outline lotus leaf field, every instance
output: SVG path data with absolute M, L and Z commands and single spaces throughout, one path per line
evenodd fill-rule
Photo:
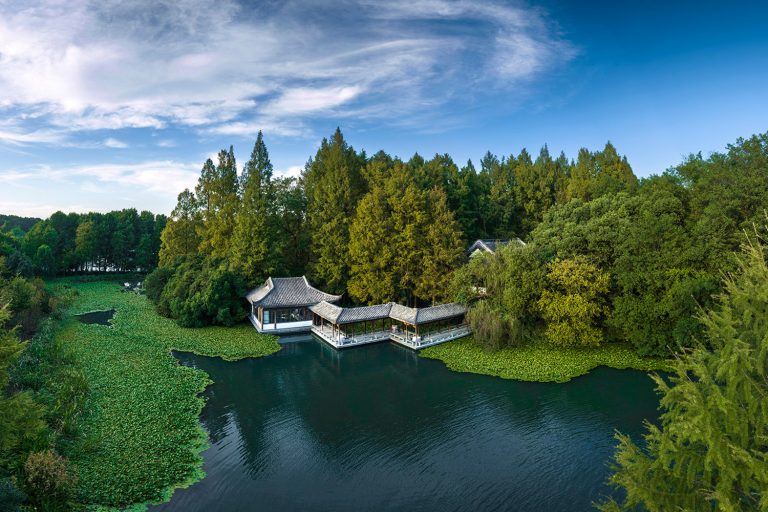
M 189 485 L 203 477 L 201 452 L 207 447 L 207 437 L 199 422 L 199 414 L 205 402 L 199 395 L 211 381 L 203 371 L 179 365 L 170 351 L 182 351 L 232 360 L 269 355 L 279 349 L 277 338 L 258 334 L 249 324 L 231 328 L 182 328 L 171 320 L 159 316 L 145 297 L 122 290 L 120 284 L 107 281 L 82 282 L 76 279 L 60 279 L 50 283 L 52 293 L 74 298 L 58 328 L 57 337 L 71 349 L 82 367 L 89 385 L 89 391 L 79 423 L 82 434 L 80 441 L 68 451 L 79 478 L 79 502 L 92 506 L 124 507 L 131 504 L 167 501 L 175 488 Z M 116 309 L 111 327 L 81 323 L 73 316 L 91 311 Z
M 441 360 L 453 371 L 475 373 L 501 377 L 507 379 L 541 382 L 565 382 L 582 375 L 601 365 L 619 369 L 631 368 L 646 371 L 667 369 L 667 365 L 663 359 L 642 358 L 629 346 L 621 344 L 608 344 L 595 348 L 565 348 L 539 344 L 489 351 L 476 344 L 471 337 L 439 345 L 425 349 L 420 353 L 423 357 Z

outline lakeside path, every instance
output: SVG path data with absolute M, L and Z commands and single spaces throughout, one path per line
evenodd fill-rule
M 84 504 L 114 507 L 167 501 L 175 488 L 189 486 L 203 477 L 201 452 L 207 447 L 207 436 L 198 419 L 205 401 L 199 395 L 211 381 L 203 370 L 181 366 L 170 351 L 180 351 L 232 360 L 270 355 L 280 349 L 277 337 L 258 334 L 249 324 L 233 327 L 181 328 L 172 320 L 161 317 L 144 296 L 122 291 L 122 285 L 113 281 L 83 281 L 76 278 L 54 280 L 49 287 L 56 296 L 71 296 L 71 303 L 57 326 L 56 339 L 70 349 L 83 370 L 89 385 L 89 392 L 78 425 L 83 435 L 69 451 L 70 459 L 79 476 L 79 501 Z M 82 313 L 111 309 L 117 310 L 110 326 L 81 323 L 75 316 Z

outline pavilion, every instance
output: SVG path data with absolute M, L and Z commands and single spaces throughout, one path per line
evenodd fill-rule
M 359 307 L 345 308 L 326 302 L 321 302 L 309 308 L 313 315 L 311 332 L 337 349 L 389 340 L 412 349 L 419 349 L 466 336 L 472 332 L 464 320 L 467 310 L 462 304 L 452 303 L 423 308 L 412 308 L 393 303 Z
M 262 285 L 249 292 L 246 296 L 249 306 L 249 319 L 256 329 L 261 333 L 282 334 L 308 332 L 312 327 L 312 314 L 308 308 L 322 302 L 333 304 L 341 299 L 341 295 L 334 295 L 323 292 L 310 285 L 305 276 L 301 277 L 270 278 Z

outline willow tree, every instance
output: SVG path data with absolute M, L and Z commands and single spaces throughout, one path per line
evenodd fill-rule
M 674 369 L 670 378 L 654 377 L 661 400 L 660 426 L 648 423 L 643 447 L 636 445 L 628 436 L 619 435 L 619 444 L 615 458 L 615 473 L 609 481 L 626 492 L 621 502 L 610 501 L 600 506 L 605 511 L 636 510 L 641 507 L 650 511 L 685 510 L 718 510 L 729 511 L 768 510 L 768 268 L 764 246 L 750 243 L 739 258 L 737 271 L 725 279 L 725 291 L 719 301 L 719 307 L 701 314 L 700 318 L 705 328 L 706 343 L 676 358 L 672 363 Z
M 559 345 L 598 346 L 603 340 L 603 333 L 597 321 L 606 313 L 605 296 L 609 289 L 609 275 L 582 256 L 577 256 L 571 259 L 558 259 L 549 264 L 547 277 L 548 285 L 542 292 L 538 304 L 541 313 L 547 324 L 545 335 L 552 344 Z

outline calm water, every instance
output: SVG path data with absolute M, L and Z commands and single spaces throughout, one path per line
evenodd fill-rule
M 408 349 L 385 343 L 338 352 L 308 337 L 300 342 L 286 343 L 278 354 L 260 359 L 231 362 L 179 353 L 181 363 L 205 370 L 215 382 L 206 392 L 208 401 L 201 418 L 210 435 L 212 447 L 204 453 L 206 478 L 188 489 L 177 490 L 171 502 L 154 510 L 179 511 L 301 510 L 318 511 L 404 510 L 411 511 L 488 511 L 495 510 L 554 511 L 591 510 L 591 502 L 611 491 L 605 485 L 615 428 L 635 436 L 642 432 L 642 420 L 657 418 L 657 401 L 651 381 L 645 373 L 602 368 L 567 384 L 520 383 L 490 377 L 450 372 L 438 361 L 422 359 Z
M 111 320 L 116 312 L 115 308 L 110 310 L 98 311 L 76 315 L 80 322 L 87 324 L 95 324 L 109 326 Z

